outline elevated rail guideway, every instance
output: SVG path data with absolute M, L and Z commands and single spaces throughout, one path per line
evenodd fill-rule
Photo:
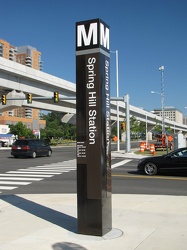
M 0 112 L 8 110 L 22 106 L 44 110 L 55 111 L 61 112 L 70 116 L 77 114 L 76 113 L 76 102 L 75 98 L 76 94 L 76 85 L 73 83 L 65 80 L 29 67 L 20 64 L 1 57 L 0 58 L 0 97 L 3 94 L 9 95 L 12 97 L 20 98 L 20 100 L 7 100 L 7 105 L 0 105 Z M 130 115 L 135 116 L 138 120 L 142 121 L 147 122 L 147 126 L 150 127 L 155 125 L 155 120 L 161 124 L 162 122 L 162 118 L 152 113 L 131 105 L 129 107 Z M 169 126 L 177 131 L 187 132 L 187 126 L 182 124 L 165 119 L 165 125 Z M 116 121 L 117 119 L 117 103 L 116 98 L 111 98 L 111 120 Z M 122 101 L 118 101 L 119 109 L 119 121 L 123 121 L 125 117 L 125 103 Z M 52 99 L 54 91 L 59 91 L 59 102 L 54 104 L 53 97 Z M 27 93 L 31 93 L 34 99 L 31 104 L 27 104 L 26 95 Z M 44 97 L 52 97 L 47 99 Z

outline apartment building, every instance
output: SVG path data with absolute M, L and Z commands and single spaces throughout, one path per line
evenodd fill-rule
M 43 68 L 43 64 L 41 60 L 41 52 L 37 51 L 37 49 L 28 45 L 24 46 L 18 46 L 16 47 L 12 45 L 6 41 L 2 39 L 0 39 L 0 56 L 5 58 L 27 66 L 33 68 L 37 70 L 42 70 Z M 27 107 L 21 107 L 1 113 L 0 114 L 0 124 L 13 124 L 17 122 L 18 120 L 21 121 L 27 125 L 27 127 L 33 128 L 32 120 L 33 121 L 41 120 L 40 119 L 40 110 Z M 45 127 L 43 122 L 41 122 L 41 127 L 43 128 Z
M 43 63 L 41 60 L 41 52 L 37 51 L 37 49 L 28 45 L 24 46 L 18 46 L 16 47 L 12 45 L 6 41 L 2 39 L 0 39 L 0 56 L 4 57 L 5 58 L 33 68 L 37 70 L 42 70 L 43 68 Z
M 187 117 L 186 114 L 183 118 L 183 124 L 187 125 Z
M 7 41 L 0 39 L 0 56 L 7 59 L 14 61 L 16 61 L 16 48 L 7 42 Z
M 16 62 L 38 70 L 42 70 L 43 68 L 43 64 L 41 60 L 41 52 L 37 51 L 36 49 L 32 47 L 27 45 L 28 46 L 21 46 L 17 47 L 16 58 Z
M 182 112 L 175 108 L 171 106 L 167 106 L 165 107 L 164 108 L 164 118 L 169 120 L 172 121 L 173 121 L 183 124 L 183 116 Z M 154 114 L 155 114 L 162 117 L 162 109 L 154 109 L 153 112 L 154 110 Z

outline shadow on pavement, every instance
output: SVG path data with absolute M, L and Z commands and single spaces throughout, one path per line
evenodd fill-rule
M 54 250 L 71 250 L 75 249 L 80 250 L 85 250 L 87 249 L 83 247 L 74 243 L 68 242 L 64 242 L 60 243 L 57 243 L 52 246 Z
M 57 211 L 34 202 L 18 196 L 14 195 L 2 195 L 1 197 L 0 195 L 0 199 L 12 205 L 29 213 L 47 221 L 57 225 L 69 231 L 73 232 L 77 232 L 77 219 L 71 216 Z

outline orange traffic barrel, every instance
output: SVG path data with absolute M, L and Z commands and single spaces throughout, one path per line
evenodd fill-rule
M 113 139 L 114 142 L 117 142 L 118 139 L 117 136 L 114 136 Z
M 145 146 L 144 142 L 141 142 L 140 145 L 140 152 L 144 152 L 145 148 Z
M 155 148 L 154 144 L 150 144 L 150 153 L 153 154 L 154 154 L 155 150 Z

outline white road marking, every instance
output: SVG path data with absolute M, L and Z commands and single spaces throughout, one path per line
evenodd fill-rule
M 19 169 L 16 171 L 8 171 L 4 174 L 0 174 L 0 190 L 11 190 L 15 189 L 19 187 L 19 185 L 27 185 L 32 184 L 33 181 L 40 181 L 44 179 L 46 177 L 52 177 L 55 175 L 60 175 L 64 173 L 70 172 L 72 170 L 76 170 L 76 161 L 75 159 L 73 160 L 67 161 L 49 164 L 44 165 L 40 166 L 24 168 L 25 169 Z
M 27 168 L 31 170 L 31 169 L 35 169 L 48 170 L 58 171 L 63 170 L 75 170 L 75 168 L 65 167 L 55 167 L 57 168 L 51 167 L 34 167 L 36 168 L 30 167 L 31 168 Z
M 121 161 L 112 165 L 111 167 L 112 169 L 118 167 L 127 163 L 131 161 L 132 160 L 124 160 L 122 161 Z
M 9 181 L 0 181 L 0 184 L 11 185 L 28 185 L 32 183 L 33 182 L 23 182 Z
M 17 188 L 18 187 L 8 186 L 0 186 L 0 190 L 12 190 Z
M 28 178 L 22 177 L 24 178 L 16 177 L 0 177 L 0 180 L 17 180 L 22 181 L 20 180 L 27 181 L 40 181 L 44 179 L 42 178 Z
M 22 177 L 20 176 L 27 177 L 53 177 L 53 175 L 46 175 L 48 174 L 44 175 L 46 174 L 41 175 L 35 174 L 17 174 L 17 170 L 16 172 L 15 170 L 16 173 L 12 174 L 10 173 L 4 174 L 0 174 L 0 176 L 13 176 Z
M 36 174 L 44 174 L 49 175 L 47 174 L 59 175 L 63 173 L 55 172 L 50 172 L 46 173 L 41 171 L 42 172 L 38 171 L 32 171 L 25 169 L 21 171 L 9 171 L 6 173 L 20 173 L 29 174 L 27 173 Z

